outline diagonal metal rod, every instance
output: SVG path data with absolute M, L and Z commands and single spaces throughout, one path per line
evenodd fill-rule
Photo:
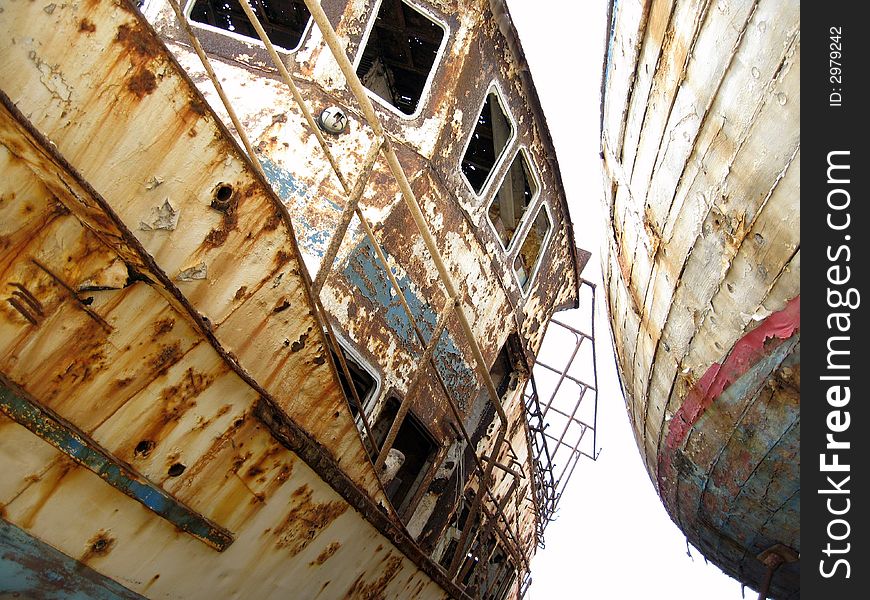
M 442 310 L 434 330 L 424 352 L 416 371 L 415 377 L 405 396 L 395 417 L 375 463 L 375 470 L 379 473 L 394 442 L 399 430 L 410 407 L 411 401 L 422 382 L 425 371 L 422 365 L 428 364 L 432 357 L 435 349 L 447 324 L 448 319 L 451 315 L 453 307 L 447 304 Z
M 331 273 L 333 264 L 353 216 L 355 215 L 370 174 L 378 158 L 383 141 L 378 139 L 369 149 L 365 158 L 363 168 L 351 193 L 346 206 L 343 210 L 339 224 L 333 234 L 326 252 L 321 262 L 321 266 L 312 285 L 315 295 L 319 296 L 327 276 Z
M 499 448 L 505 442 L 507 427 L 507 418 L 501 405 L 481 350 L 475 338 L 469 321 L 458 300 L 460 296 L 442 259 L 409 182 L 362 86 L 341 46 L 336 34 L 319 4 L 306 0 L 306 4 L 344 74 L 351 90 L 362 108 L 366 120 L 375 133 L 377 140 L 383 140 L 380 149 L 387 161 L 388 167 L 399 185 L 404 200 L 436 267 L 454 313 L 458 318 L 463 334 L 471 349 L 476 368 L 487 389 L 490 402 L 494 405 L 500 420 L 500 426 L 494 448 Z M 327 143 L 283 63 L 247 2 L 239 2 L 263 42 L 275 65 L 291 92 L 311 130 L 315 135 L 346 195 L 353 195 Z M 368 224 L 357 206 L 354 211 L 359 216 L 368 237 L 385 268 L 388 276 L 421 342 L 424 338 L 385 257 Z M 480 506 L 485 491 L 492 495 L 488 485 L 483 485 L 478 491 L 469 518 L 473 520 Z M 482 482 L 488 482 L 493 466 L 490 462 L 483 469 L 478 457 L 474 456 L 483 471 Z M 350 379 L 343 356 L 339 352 L 339 361 L 346 375 Z M 363 420 L 370 437 L 370 430 L 364 413 Z M 334 338 L 328 318 L 325 325 Z M 449 404 L 455 405 L 448 391 Z M 447 390 L 439 375 L 439 383 Z M 327 272 L 332 265 L 326 265 Z
M 177 17 L 179 23 L 184 30 L 193 47 L 204 67 L 210 80 L 214 86 L 247 152 L 249 157 L 259 174 L 266 180 L 265 174 L 241 123 L 215 73 L 207 56 L 179 6 L 178 0 L 168 0 Z

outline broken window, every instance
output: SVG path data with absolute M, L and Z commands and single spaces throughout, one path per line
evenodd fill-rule
M 359 61 L 356 73 L 367 88 L 406 115 L 413 115 L 416 111 L 433 68 L 438 51 L 442 44 L 445 34 L 444 28 L 402 0 L 383 0 Z
M 310 13 L 302 0 L 252 0 L 251 7 L 273 44 L 287 50 L 292 50 L 298 47 L 310 19 Z M 190 20 L 208 25 L 243 36 L 259 40 L 259 36 L 239 4 L 239 0 L 196 0 L 190 13 Z
M 544 246 L 551 227 L 551 222 L 546 207 L 542 205 L 523 242 L 514 262 L 514 269 L 523 292 L 527 292 L 543 253 Z
M 448 526 L 446 534 L 451 538 L 446 549 L 438 562 L 445 570 L 448 569 L 458 549 L 458 542 L 462 532 L 466 526 L 470 514 L 471 502 L 466 495 L 462 499 L 461 508 L 455 511 Z
M 510 587 L 513 582 L 516 570 L 511 560 L 500 544 L 496 544 L 496 549 L 492 554 L 488 563 L 488 567 L 484 577 L 485 580 L 480 587 L 485 592 L 482 596 L 483 600 L 503 600 L 507 597 Z
M 461 166 L 463 174 L 475 192 L 480 195 L 493 169 L 513 135 L 513 126 L 496 91 L 492 89 L 488 94 L 476 124 L 463 158 Z
M 391 455 L 385 463 L 386 476 L 383 481 L 386 493 L 397 512 L 401 513 L 413 497 L 432 461 L 436 443 L 417 418 L 409 411 L 403 420 L 391 449 Z M 378 448 L 382 448 L 390 428 L 399 410 L 400 402 L 395 398 L 390 397 L 386 402 L 373 428 L 372 433 L 376 440 Z
M 352 383 L 364 408 L 368 406 L 370 402 L 374 397 L 377 387 L 377 381 L 374 375 L 351 356 L 343 346 L 338 344 L 350 374 Z M 339 359 L 334 350 L 332 350 L 332 356 L 338 371 L 339 380 L 354 418 L 360 413 L 353 397 L 353 393 L 342 368 Z
M 489 218 L 505 250 L 510 247 L 521 222 L 525 212 L 536 196 L 538 189 L 528 161 L 524 152 L 519 151 L 514 158 L 508 171 L 488 210 Z
M 522 352 L 518 336 L 512 332 L 501 349 L 489 371 L 490 377 L 496 389 L 500 403 L 507 392 L 516 388 L 520 377 L 517 367 L 520 361 L 518 352 Z M 494 420 L 496 413 L 490 399 L 490 395 L 487 387 L 482 384 L 464 420 L 464 424 L 467 430 L 471 434 L 473 442 L 478 440 Z

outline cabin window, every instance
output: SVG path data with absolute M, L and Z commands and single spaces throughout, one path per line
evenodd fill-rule
M 362 82 L 369 90 L 406 115 L 412 115 L 416 113 L 435 64 L 438 53 L 445 39 L 445 28 L 403 0 L 382 0 L 377 16 L 366 41 L 356 71 Z
M 507 114 L 502 101 L 496 90 L 492 88 L 488 94 L 479 116 L 462 160 L 461 169 L 466 179 L 476 194 L 480 195 L 489 179 L 494 167 L 501 157 L 514 133 L 513 125 Z
M 417 490 L 426 472 L 431 465 L 436 446 L 436 442 L 413 413 L 409 411 L 402 422 L 392 448 L 401 453 L 400 464 L 397 471 L 393 468 L 394 473 L 385 484 L 385 492 L 399 514 L 405 509 Z M 382 448 L 390 428 L 399 410 L 400 401 L 392 396 L 387 401 L 374 425 L 372 433 L 376 440 L 378 448 Z
M 524 214 L 537 195 L 538 187 L 525 152 L 519 151 L 515 156 L 512 163 L 490 205 L 488 211 L 489 219 L 495 230 L 503 247 L 508 250 L 511 246 Z
M 251 7 L 273 44 L 289 51 L 294 50 L 299 46 L 310 19 L 310 13 L 302 0 L 252 0 Z M 239 4 L 239 0 L 196 0 L 190 12 L 191 20 L 245 37 L 259 40 L 259 36 Z
M 465 528 L 470 514 L 471 503 L 467 497 L 463 497 L 462 500 L 461 508 L 454 512 L 447 530 L 448 534 L 452 534 L 451 539 L 447 547 L 439 561 L 439 563 L 444 569 L 448 569 L 458 549 L 458 542 L 462 532 Z
M 542 205 L 526 236 L 514 261 L 514 269 L 519 283 L 524 293 L 528 290 L 540 263 L 551 227 L 551 221 L 546 206 Z
M 360 400 L 365 410 L 377 394 L 378 382 L 376 376 L 356 359 L 351 354 L 343 345 L 339 344 L 339 348 L 344 358 L 351 377 L 351 382 L 355 389 Z M 332 356 L 338 372 L 339 380 L 354 417 L 358 416 L 359 411 L 353 397 L 353 393 L 342 368 L 339 359 L 334 350 L 332 350 Z
M 516 334 L 512 333 L 501 349 L 488 373 L 496 389 L 500 404 L 508 391 L 516 388 L 520 375 L 514 365 L 518 362 L 517 352 L 520 347 L 519 339 Z M 495 410 L 492 405 L 488 388 L 482 384 L 464 420 L 465 427 L 474 439 L 475 433 L 486 430 L 495 418 Z
M 485 593 L 482 597 L 485 600 L 503 600 L 506 598 L 514 579 L 516 569 L 512 561 L 499 543 L 497 546 L 490 559 L 485 577 L 485 583 L 481 586 Z

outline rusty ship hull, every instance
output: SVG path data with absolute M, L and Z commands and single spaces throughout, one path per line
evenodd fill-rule
M 186 22 L 178 21 L 172 2 L 150 1 L 140 9 L 123 0 L 71 5 L 3 2 L 0 149 L 0 271 L 5 298 L 0 305 L 0 512 L 3 592 L 101 597 L 490 598 L 520 597 L 528 583 L 528 566 L 554 504 L 536 484 L 541 480 L 523 391 L 552 313 L 576 305 L 585 255 L 577 252 L 548 132 L 510 20 L 501 3 L 347 2 L 293 3 L 296 11 L 311 10 L 295 49 L 278 59 L 294 73 L 289 84 L 269 58 L 267 42 L 195 22 L 196 2 L 181 3 Z M 349 56 L 360 53 L 385 5 L 424 34 L 443 38 L 414 116 L 353 92 L 354 77 L 328 44 L 341 39 Z M 459 169 L 483 103 L 510 115 L 503 128 L 512 128 L 486 187 L 477 190 Z M 494 225 L 508 222 L 492 207 L 499 182 L 525 176 L 526 190 L 507 245 Z M 308 111 L 341 106 L 350 121 L 342 135 L 327 138 L 307 125 Z M 399 474 L 384 475 L 391 446 L 404 452 Z M 210 58 L 202 61 L 194 50 L 201 43 Z

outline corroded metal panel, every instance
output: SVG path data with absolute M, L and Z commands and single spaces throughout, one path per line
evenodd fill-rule
M 125 3 L 95 2 L 51 9 L 20 4 L 0 15 L 7 61 L 0 69 L 0 85 L 35 131 L 6 133 L 7 157 L 23 162 L 15 191 L 38 189 L 47 225 L 16 214 L 22 227 L 8 236 L 19 252 L 3 256 L 16 287 L 6 307 L 17 338 L 5 353 L 4 374 L 163 491 L 239 537 L 216 562 L 197 555 L 195 568 L 218 570 L 228 595 L 248 586 L 278 594 L 297 577 L 328 595 L 416 597 L 462 596 L 425 554 L 441 561 L 447 523 L 457 515 L 459 494 L 482 486 L 478 475 L 457 467 L 457 456 L 492 471 L 470 543 L 479 560 L 506 551 L 513 568 L 526 571 L 539 534 L 522 386 L 553 311 L 576 303 L 580 266 L 552 145 L 515 31 L 501 2 L 415 2 L 446 29 L 446 41 L 418 115 L 406 119 L 379 103 L 377 110 L 452 280 L 461 282 L 457 301 L 470 319 L 474 344 L 454 318 L 437 340 L 431 364 L 420 364 L 424 346 L 450 295 L 417 230 L 417 217 L 400 198 L 399 187 L 382 159 L 376 159 L 362 196 L 361 211 L 375 232 L 374 246 L 353 219 L 333 265 L 321 264 L 348 199 L 260 45 L 196 26 L 266 173 L 262 179 L 232 141 L 202 70 L 166 4 L 150 2 L 147 14 L 173 53 Z M 485 93 L 495 81 L 518 128 L 507 153 L 527 156 L 538 188 L 527 214 L 545 211 L 552 224 L 539 270 L 525 290 L 513 270 L 521 242 L 504 250 L 487 216 L 490 196 L 477 197 L 460 174 L 459 165 Z M 398 516 L 383 492 L 335 373 L 325 331 L 336 329 L 377 372 L 382 394 L 372 405 L 376 414 L 391 396 L 402 398 L 436 445 L 419 489 Z M 338 103 L 350 116 L 348 132 L 328 140 L 346 179 L 354 183 L 375 140 L 318 29 L 309 26 L 298 50 L 284 56 L 313 112 Z M 15 514 L 27 530 L 73 556 L 83 531 L 56 536 L 47 525 L 63 502 L 105 496 L 105 509 L 123 502 L 41 447 L 35 460 L 6 449 L 18 464 L 43 470 L 52 492 L 11 477 L 1 489 L 15 490 Z M 164 557 L 143 563 L 136 575 L 123 569 L 131 557 L 121 542 L 97 567 L 148 595 L 205 593 L 186 581 L 172 557 L 191 549 L 183 539 Z M 477 409 L 486 368 L 495 363 L 511 334 L 519 341 L 510 387 L 494 408 L 506 415 L 504 439 L 494 409 Z M 322 3 L 351 55 L 358 54 L 377 1 Z M 420 342 L 386 274 L 395 276 L 424 339 Z M 332 272 L 317 298 L 310 292 L 309 277 L 328 267 Z M 149 521 L 146 544 L 165 545 L 165 529 Z M 111 523 L 127 535 L 137 521 L 127 509 Z M 333 556 L 372 558 L 356 569 L 341 569 Z M 473 425 L 471 444 L 463 442 L 458 430 Z M 35 151 L 15 145 L 33 133 Z M 533 226 L 527 218 L 516 234 L 520 241 Z M 35 262 L 13 260 L 23 252 L 38 255 Z M 244 570 L 223 556 L 246 557 Z M 387 255 L 385 266 L 374 255 L 377 246 Z M 82 348 L 69 362 L 67 355 L 79 340 Z M 94 409 L 86 398 L 106 398 Z M 131 437 L 129 423 L 144 423 Z M 494 177 L 505 177 L 506 160 Z M 199 83 L 206 101 L 189 83 Z
M 312 315 L 311 300 L 287 215 L 266 184 L 256 176 L 157 38 L 133 7 L 99 2 L 88 10 L 66 5 L 48 13 L 36 5 L 15 4 L 0 14 L 4 32 L 2 88 L 11 99 L 31 107 L 28 117 L 107 202 L 178 293 L 202 319 L 223 348 L 294 419 L 313 436 L 372 497 L 382 500 L 379 484 L 367 458 L 328 357 L 320 325 Z M 70 40 L 52 33 L 58 29 L 76 32 Z M 225 204 L 215 201 L 223 193 L 230 195 Z M 105 92 L 116 85 L 118 94 Z
M 799 440 L 800 242 L 799 225 L 800 170 L 799 95 L 800 45 L 799 4 L 768 1 L 724 3 L 662 0 L 645 3 L 618 2 L 607 58 L 602 146 L 605 158 L 606 192 L 613 225 L 605 286 L 628 409 L 645 463 L 672 518 L 711 560 L 742 581 L 759 586 L 765 571 L 756 556 L 777 542 L 799 550 L 799 486 L 794 461 Z M 773 582 L 776 598 L 799 594 L 796 564 L 780 568 Z
M 418 116 L 404 118 L 376 101 L 376 110 L 404 167 L 436 243 L 454 280 L 462 283 L 460 293 L 486 361 L 493 363 L 511 331 L 519 333 L 526 362 L 533 362 L 552 312 L 577 302 L 578 271 L 572 230 L 551 141 L 514 31 L 501 3 L 424 2 L 415 4 L 446 27 L 447 43 Z M 254 144 L 267 176 L 289 211 L 306 266 L 315 274 L 322 268 L 332 269 L 320 296 L 336 328 L 381 379 L 381 397 L 371 405 L 374 418 L 390 396 L 403 397 L 409 390 L 418 368 L 423 369 L 422 386 L 410 400 L 412 412 L 436 439 L 442 458 L 455 442 L 458 425 L 448 403 L 452 399 L 464 413 L 482 386 L 457 323 L 449 323 L 434 354 L 434 365 L 419 365 L 423 349 L 386 278 L 386 267 L 393 271 L 423 332 L 431 331 L 446 300 L 438 275 L 384 161 L 376 160 L 362 195 L 361 207 L 390 263 L 382 266 L 354 217 L 333 265 L 321 264 L 347 202 L 301 112 L 273 72 L 259 43 L 204 30 L 193 24 L 236 111 Z M 489 221 L 487 211 L 493 190 L 482 198 L 474 194 L 458 168 L 485 95 L 495 82 L 519 131 L 506 151 L 509 159 L 521 151 L 529 155 L 541 193 L 527 211 L 532 215 L 545 204 L 554 225 L 540 269 L 527 293 L 522 292 L 512 268 L 519 242 L 506 253 Z M 336 104 L 346 110 L 349 120 L 346 132 L 327 141 L 346 180 L 353 186 L 361 175 L 364 158 L 376 141 L 317 30 L 305 36 L 298 51 L 282 55 L 312 113 Z M 377 2 L 330 2 L 323 5 L 352 61 L 357 57 Z M 153 10 L 153 21 L 182 65 L 196 81 L 204 81 L 205 72 L 166 8 Z M 432 507 L 439 493 L 422 496 L 418 513 L 409 517 L 417 526 L 425 519 L 438 535 L 457 506 L 445 498 L 437 510 Z M 524 457 L 528 455 L 522 395 L 511 395 L 502 402 L 513 426 L 509 439 Z M 511 505 L 525 507 L 519 528 L 533 547 L 535 532 L 528 508 L 535 502 L 529 486 L 519 486 L 513 493 L 523 492 Z M 507 490 L 512 480 L 496 469 L 493 489 Z M 224 113 L 208 82 L 200 87 L 220 115 Z M 476 441 L 478 454 L 507 452 L 489 447 L 494 439 Z M 451 473 L 433 464 L 433 479 L 440 482 Z M 502 178 L 509 160 L 492 175 Z M 529 225 L 517 233 L 522 239 Z M 523 457 L 518 464 L 531 468 Z
M 395 544 L 413 548 L 382 521 L 376 529 L 358 510 L 380 511 L 371 501 L 352 507 L 348 500 L 308 465 L 315 455 L 298 456 L 257 418 L 262 397 L 194 323 L 177 298 L 162 289 L 154 271 L 136 271 L 111 244 L 120 238 L 111 214 L 93 210 L 80 216 L 69 208 L 98 202 L 58 157 L 49 173 L 51 155 L 4 110 L 0 155 L 4 176 L 1 191 L 5 250 L 2 255 L 3 288 L 15 302 L 2 303 L 0 364 L 4 374 L 33 395 L 29 405 L 44 404 L 64 416 L 38 423 L 11 410 L 17 422 L 2 416 L 0 502 L 6 520 L 60 551 L 45 559 L 51 568 L 60 569 L 68 556 L 144 596 L 186 598 L 248 593 L 261 597 L 284 596 L 289 588 L 302 597 L 314 597 L 329 586 L 338 598 L 381 588 L 394 597 L 446 598 L 445 581 L 439 583 Z M 190 507 L 188 517 L 208 519 L 232 533 L 235 542 L 220 553 L 184 531 L 188 525 L 162 510 L 157 501 Z M 206 588 L 192 573 L 220 573 Z M 38 593 L 44 583 L 34 580 L 26 593 Z M 124 276 L 117 276 L 113 264 L 124 263 Z M 88 433 L 77 436 L 73 423 Z M 348 560 L 354 569 L 338 567 Z

